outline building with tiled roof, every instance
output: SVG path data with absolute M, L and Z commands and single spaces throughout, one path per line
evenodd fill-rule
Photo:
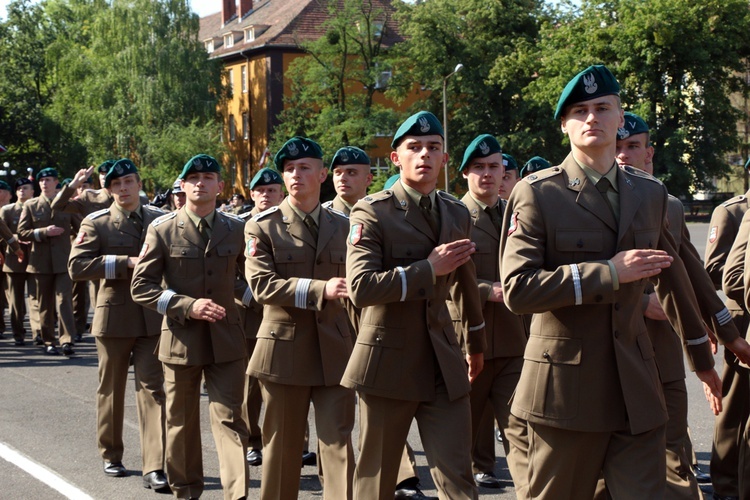
M 299 46 L 298 41 L 317 39 L 325 34 L 323 25 L 328 16 L 327 3 L 317 0 L 216 0 L 221 2 L 221 11 L 201 18 L 199 36 L 211 58 L 219 58 L 224 66 L 225 81 L 231 89 L 231 98 L 221 105 L 220 113 L 223 121 L 223 139 L 230 149 L 232 158 L 225 162 L 231 171 L 233 191 L 246 191 L 246 185 L 256 171 L 272 159 L 274 152 L 269 152 L 267 147 L 284 105 L 284 92 L 289 90 L 284 83 L 284 76 L 290 64 L 295 58 L 304 56 L 304 52 Z M 394 22 L 389 15 L 383 45 L 391 45 L 401 40 Z M 388 138 L 379 138 L 375 157 L 387 155 Z M 383 0 L 381 8 L 394 12 L 390 2 Z

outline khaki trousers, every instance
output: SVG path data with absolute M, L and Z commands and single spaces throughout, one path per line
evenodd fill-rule
M 26 302 L 26 291 L 28 286 L 29 305 L 28 309 L 29 315 L 29 321 L 33 336 L 41 332 L 39 321 L 39 308 L 35 297 L 36 293 L 36 282 L 33 275 L 28 273 L 6 273 L 7 294 L 9 303 L 10 315 L 10 320 L 14 338 L 16 340 L 23 340 L 26 335 L 24 324 L 24 320 L 27 311 Z
M 103 461 L 118 462 L 122 460 L 124 448 L 122 439 L 125 401 L 125 393 L 129 368 L 130 354 L 133 353 L 136 402 L 141 442 L 142 470 L 143 474 L 164 469 L 165 411 L 165 403 L 164 380 L 162 364 L 154 353 L 159 339 L 159 336 L 141 337 L 113 337 L 95 336 L 99 365 L 98 369 L 99 383 L 97 391 L 97 438 L 99 450 Z
M 67 273 L 57 273 L 55 274 L 34 274 L 36 282 L 36 295 L 39 308 L 42 337 L 46 345 L 55 345 L 55 317 L 57 312 L 59 331 L 59 344 L 72 343 L 75 332 L 75 322 L 73 314 L 71 295 L 72 295 L 72 281 Z
M 164 363 L 167 432 L 166 449 L 166 473 L 174 496 L 178 498 L 197 498 L 202 494 L 204 486 L 200 426 L 200 397 L 201 382 L 204 377 L 208 392 L 211 427 L 218 454 L 220 469 L 220 478 L 226 500 L 234 500 L 246 496 L 249 480 L 246 458 L 248 433 L 241 411 L 244 389 L 246 358 L 230 362 L 193 366 Z
M 262 396 L 259 381 L 254 377 L 249 375 L 245 375 L 245 390 L 242 410 L 243 416 L 249 431 L 249 439 L 248 446 L 249 448 L 258 450 L 262 449 L 262 435 L 260 425 L 259 425 L 262 401 Z M 252 338 L 246 338 L 246 343 L 248 358 L 250 358 L 258 339 Z

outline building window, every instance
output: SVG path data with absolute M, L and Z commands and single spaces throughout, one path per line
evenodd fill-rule
M 236 140 L 236 125 L 234 117 L 234 115 L 230 114 L 229 119 L 229 140 L 233 142 L 234 141 Z
M 241 66 L 241 88 L 243 93 L 247 93 L 248 89 L 247 74 L 247 67 L 248 66 L 245 65 Z
M 234 35 L 231 33 L 224 35 L 224 44 L 225 48 L 228 48 L 233 47 L 234 43 Z
M 243 160 L 243 167 L 245 186 L 249 185 L 250 179 L 251 181 L 250 174 L 250 160 L 246 158 L 246 159 Z
M 373 37 L 377 39 L 377 38 L 381 38 L 383 34 L 384 23 L 382 22 L 374 22 L 373 21 L 372 26 Z
M 245 43 L 251 42 L 255 40 L 255 32 L 253 27 L 249 27 L 244 30 L 244 39 Z
M 233 79 L 233 69 L 229 69 L 227 75 L 227 81 L 230 93 L 233 94 L 234 90 Z
M 248 140 L 249 138 L 249 114 L 246 112 L 242 114 L 243 139 Z
M 204 42 L 204 46 L 207 52 L 208 53 L 212 53 L 214 50 L 214 43 L 213 39 Z

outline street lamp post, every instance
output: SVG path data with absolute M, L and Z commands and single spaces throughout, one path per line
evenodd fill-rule
M 463 64 L 460 63 L 456 65 L 454 70 L 443 78 L 443 90 L 442 94 L 443 102 L 443 119 L 444 141 L 444 152 L 448 154 L 448 138 L 447 115 L 447 99 L 446 95 L 447 91 L 447 82 L 449 78 L 464 68 Z M 448 192 L 449 188 L 449 166 L 446 162 L 445 169 L 445 191 Z

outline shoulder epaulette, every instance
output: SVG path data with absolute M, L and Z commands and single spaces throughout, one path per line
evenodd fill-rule
M 247 211 L 240 214 L 239 215 L 240 218 L 243 222 L 248 220 L 249 219 L 253 216 L 251 212 L 252 211 Z
M 106 208 L 91 213 L 85 218 L 92 220 L 93 220 L 97 218 L 110 212 L 110 208 Z
M 330 201 L 323 202 L 321 205 L 322 207 L 327 209 L 333 206 L 333 200 L 328 200 Z
M 656 178 L 644 171 L 628 165 L 621 166 L 621 170 L 635 177 L 637 177 L 650 180 L 659 184 L 663 184 L 660 180 Z
M 393 196 L 393 191 L 389 190 L 384 190 L 367 196 L 362 199 L 365 202 L 371 204 L 375 202 L 382 201 L 388 199 Z
M 741 202 L 746 202 L 747 198 L 744 194 L 742 195 L 736 196 L 722 203 L 723 206 L 727 207 Z
M 257 221 L 264 217 L 273 213 L 279 210 L 279 206 L 275 206 L 259 213 L 252 217 L 252 221 Z
M 163 215 L 169 213 L 157 207 L 152 205 L 141 205 L 141 207 L 149 211 L 157 213 Z
M 534 173 L 521 179 L 531 184 L 535 183 L 541 180 L 546 179 L 558 175 L 562 173 L 562 169 L 558 166 L 554 167 L 548 168 Z
M 228 212 L 220 212 L 224 215 L 238 222 L 244 222 L 242 218 L 238 215 Z
M 327 211 L 333 214 L 335 214 L 346 219 L 349 219 L 349 216 L 348 216 L 344 213 L 336 209 L 329 205 L 330 206 L 324 207 Z
M 155 227 L 163 223 L 176 217 L 177 213 L 178 212 L 171 212 L 159 217 L 152 222 L 151 225 Z

